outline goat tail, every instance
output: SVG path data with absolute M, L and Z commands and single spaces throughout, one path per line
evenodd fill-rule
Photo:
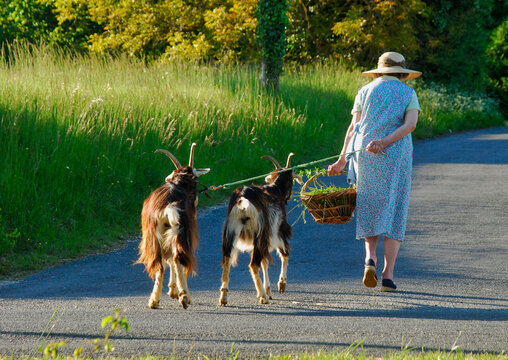
M 194 253 L 198 245 L 197 230 L 197 226 L 195 214 L 189 214 L 189 212 L 180 211 L 178 221 L 175 247 L 176 247 L 175 258 L 183 267 L 186 276 L 195 275 L 197 271 L 197 264 Z
M 161 247 L 156 232 L 157 223 L 156 218 L 143 212 L 142 217 L 142 239 L 138 247 L 139 257 L 135 264 L 144 264 L 145 268 L 149 275 L 153 280 L 156 273 L 164 270 L 162 259 Z
M 183 267 L 185 276 L 196 275 L 197 271 L 197 266 L 194 254 L 190 251 L 189 251 L 180 245 L 177 245 L 177 254 L 176 259 Z
M 259 221 L 259 217 L 260 215 L 258 210 L 252 202 L 248 199 L 244 197 L 240 197 L 236 205 L 232 211 L 232 213 L 236 211 L 240 213 L 234 214 L 241 217 L 252 219 L 251 220 L 256 223 Z

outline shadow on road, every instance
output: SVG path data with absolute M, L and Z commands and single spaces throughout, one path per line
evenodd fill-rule
M 424 165 L 431 163 L 440 164 L 492 164 L 503 165 L 508 164 L 508 159 L 506 152 L 498 150 L 508 148 L 508 127 L 501 127 L 483 130 L 466 132 L 454 134 L 446 138 L 446 146 L 442 147 L 443 137 L 429 140 L 415 142 L 414 159 L 415 166 Z

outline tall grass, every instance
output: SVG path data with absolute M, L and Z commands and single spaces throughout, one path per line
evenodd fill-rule
M 196 167 L 209 167 L 213 170 L 201 179 L 206 184 L 220 184 L 264 173 L 271 169 L 270 163 L 258 158 L 268 153 L 283 161 L 291 150 L 296 153 L 295 164 L 338 153 L 350 118 L 350 111 L 357 89 L 367 81 L 357 73 L 346 70 L 338 64 L 318 65 L 287 71 L 281 80 L 281 92 L 277 96 L 265 93 L 258 85 L 258 69 L 248 66 L 220 67 L 180 64 L 145 64 L 137 60 L 122 58 L 112 60 L 92 56 L 72 57 L 58 51 L 35 47 L 10 49 L 10 58 L 3 57 L 0 62 L 0 207 L 0 276 L 36 269 L 63 258 L 71 258 L 113 243 L 120 237 L 139 234 L 139 214 L 143 199 L 174 169 L 166 157 L 152 154 L 156 148 L 169 148 L 183 163 L 187 161 L 190 144 L 197 141 Z M 489 115 L 482 126 L 501 124 L 502 118 Z M 222 201 L 224 193 L 214 193 L 214 201 Z M 434 118 L 425 129 L 436 128 Z

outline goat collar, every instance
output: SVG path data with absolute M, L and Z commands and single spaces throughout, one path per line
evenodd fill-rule
M 196 177 L 195 183 L 196 182 L 199 185 L 203 187 L 201 190 L 198 190 L 198 193 L 203 193 L 206 197 L 210 199 L 213 198 L 206 192 L 211 189 L 210 188 L 210 187 L 198 181 Z

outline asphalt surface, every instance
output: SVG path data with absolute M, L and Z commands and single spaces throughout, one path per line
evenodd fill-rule
M 406 241 L 401 248 L 396 267 L 395 281 L 400 289 L 394 294 L 362 287 L 363 243 L 354 239 L 354 221 L 344 225 L 316 225 L 308 215 L 306 225 L 300 220 L 295 226 L 288 272 L 288 285 L 284 294 L 275 293 L 271 304 L 258 305 L 248 269 L 249 255 L 240 256 L 238 266 L 232 269 L 228 307 L 219 307 L 221 228 L 226 212 L 225 206 L 201 211 L 198 221 L 200 226 L 199 275 L 188 280 L 193 302 L 186 310 L 164 293 L 160 309 L 152 310 L 146 307 L 152 284 L 141 265 L 135 265 L 137 240 L 130 242 L 125 249 L 104 255 L 85 258 L 62 266 L 51 268 L 20 281 L 0 284 L 0 355 L 33 355 L 44 341 L 68 341 L 61 351 L 67 353 L 78 347 L 89 346 L 86 340 L 103 336 L 101 320 L 116 308 L 123 309 L 131 328 L 130 333 L 118 332 L 111 340 L 117 356 L 160 355 L 228 357 L 232 346 L 243 357 L 321 351 L 342 351 L 359 341 L 363 345 L 354 351 L 380 356 L 403 349 L 448 350 L 457 347 L 466 352 L 504 352 L 508 349 L 508 127 L 501 127 L 459 134 L 415 143 L 412 194 Z M 280 263 L 277 258 L 270 272 L 273 288 L 276 284 Z M 297 208 L 289 215 L 295 221 L 302 209 Z M 380 271 L 383 247 L 378 249 Z

